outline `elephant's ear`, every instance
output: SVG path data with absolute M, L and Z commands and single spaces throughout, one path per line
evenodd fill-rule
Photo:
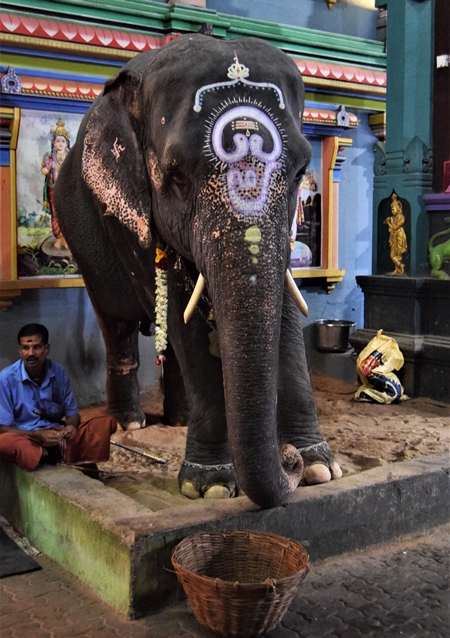
M 138 102 L 138 78 L 128 73 L 123 73 L 108 83 L 104 93 L 92 110 L 85 129 L 82 163 L 82 174 L 85 181 L 104 208 L 104 215 L 114 216 L 137 237 L 141 246 L 146 249 L 150 244 L 151 188 L 142 151 L 137 134 L 138 124 L 140 118 Z

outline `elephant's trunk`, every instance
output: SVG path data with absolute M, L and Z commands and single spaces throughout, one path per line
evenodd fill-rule
M 273 256 L 273 262 L 269 255 L 258 260 L 257 266 L 247 265 L 253 261 L 243 254 L 247 267 L 233 262 L 233 266 L 224 259 L 217 261 L 207 277 L 208 288 L 212 297 L 219 336 L 222 361 L 228 435 L 238 484 L 252 501 L 263 507 L 272 507 L 282 503 L 299 482 L 299 476 L 290 476 L 282 467 L 278 445 L 276 419 L 278 358 L 281 318 L 281 308 L 285 276 L 285 250 L 270 252 Z

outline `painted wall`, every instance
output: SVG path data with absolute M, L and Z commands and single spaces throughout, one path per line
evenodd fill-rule
M 244 18 L 259 19 L 265 21 L 279 22 L 290 25 L 366 38 L 375 39 L 376 22 L 378 13 L 374 6 L 376 0 L 338 0 L 332 9 L 328 9 L 326 0 L 256 0 L 206 0 L 206 8 L 222 13 L 240 16 Z M 167 0 L 157 0 L 163 3 Z
M 18 359 L 17 342 L 17 333 L 24 324 L 33 322 L 42 323 L 49 329 L 50 357 L 64 365 L 69 373 L 79 406 L 88 405 L 105 399 L 105 348 L 98 324 L 87 294 L 84 288 L 24 290 L 11 309 L 0 313 L 1 334 L 0 339 L 0 370 Z M 155 365 L 156 355 L 154 348 L 154 338 L 140 337 L 140 367 L 139 380 L 143 390 L 157 381 L 160 369 Z
M 344 319 L 355 321 L 358 327 L 363 327 L 363 296 L 355 281 L 355 275 L 371 274 L 373 162 L 372 148 L 376 140 L 369 127 L 367 112 L 357 112 L 360 126 L 345 133 L 353 139 L 353 146 L 344 150 L 346 160 L 342 168 L 340 181 L 339 258 L 338 268 L 347 270 L 345 277 L 329 295 L 321 287 L 304 287 L 302 291 L 310 309 L 310 316 L 303 320 L 309 360 L 312 368 L 317 368 L 324 356 L 314 348 L 314 322 L 320 319 Z M 53 357 L 66 367 L 72 379 L 74 390 L 81 406 L 104 399 L 105 369 L 105 354 L 101 334 L 88 298 L 84 289 L 60 289 L 56 290 L 24 290 L 11 309 L 0 314 L 0 368 L 17 360 L 16 334 L 22 325 L 34 321 L 44 323 L 49 329 Z M 207 8 L 220 12 L 305 27 L 375 39 L 377 11 L 367 5 L 374 4 L 364 0 L 352 4 L 349 0 L 339 0 L 332 11 L 328 10 L 324 0 L 279 0 L 207 0 Z M 156 382 L 160 370 L 155 364 L 154 339 L 141 337 L 141 365 L 140 380 L 143 388 Z M 332 372 L 338 377 L 341 373 L 338 365 Z
M 357 129 L 348 132 L 348 137 L 352 138 L 353 144 L 350 148 L 346 148 L 343 154 L 346 159 L 341 171 L 339 202 L 339 267 L 347 271 L 344 279 L 336 285 L 335 290 L 328 294 L 325 290 L 306 288 L 302 290 L 310 310 L 307 320 L 303 318 L 305 339 L 309 360 L 314 370 L 323 357 L 314 349 L 314 322 L 320 319 L 341 319 L 355 322 L 358 328 L 363 327 L 363 295 L 355 280 L 356 275 L 371 274 L 372 244 L 372 220 L 373 158 L 372 147 L 376 140 L 368 124 L 368 114 L 361 112 L 357 112 L 360 123 Z

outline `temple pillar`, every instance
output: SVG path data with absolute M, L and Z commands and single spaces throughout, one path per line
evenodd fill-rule
M 431 214 L 436 203 L 432 190 L 435 185 L 442 182 L 433 172 L 433 147 L 441 149 L 446 146 L 436 140 L 436 131 L 448 136 L 447 115 L 438 120 L 433 105 L 441 102 L 441 96 L 435 94 L 437 83 L 433 81 L 436 53 L 435 46 L 444 23 L 450 21 L 447 0 L 376 0 L 376 7 L 387 9 L 387 100 L 385 137 L 381 117 L 372 115 L 372 127 L 379 140 L 375 146 L 373 216 L 373 275 L 355 278 L 364 293 L 364 327 L 351 335 L 350 342 L 357 352 L 361 351 L 380 329 L 397 340 L 406 362 L 398 375 L 409 397 L 424 396 L 450 403 L 450 279 L 445 271 L 437 274 L 429 266 L 428 243 L 433 227 Z M 392 235 L 392 226 L 399 209 L 402 227 L 401 234 Z M 441 216 L 445 215 L 448 198 L 443 195 L 438 197 Z M 437 169 L 442 176 L 442 164 Z
M 408 210 L 407 222 L 405 229 L 408 246 L 405 266 L 406 274 L 413 276 L 424 276 L 427 272 L 427 240 L 428 232 L 426 211 L 423 195 L 432 191 L 432 92 L 434 0 L 376 0 L 376 7 L 387 7 L 387 92 L 386 115 L 386 141 L 378 141 L 375 147 L 373 218 L 373 274 L 386 274 L 386 251 L 388 255 L 389 230 L 385 222 L 389 209 L 390 199 L 394 191 Z

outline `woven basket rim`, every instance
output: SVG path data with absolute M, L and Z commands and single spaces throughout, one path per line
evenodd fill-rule
M 239 529 L 235 529 L 231 530 L 227 529 L 211 530 L 195 532 L 194 534 L 190 534 L 184 537 L 176 546 L 173 551 L 174 551 L 185 542 L 190 541 L 203 536 L 219 537 L 220 536 L 257 536 L 269 538 L 273 538 L 279 541 L 283 541 L 289 543 L 293 543 L 298 545 L 305 551 L 306 551 L 299 541 L 291 538 L 270 532 L 251 529 L 247 529 L 243 530 Z
M 256 590 L 257 588 L 275 590 L 277 586 L 284 584 L 291 579 L 297 578 L 306 571 L 309 572 L 309 565 L 307 562 L 304 567 L 290 576 L 279 578 L 268 579 L 265 581 L 254 582 L 232 581 L 228 581 L 218 577 L 215 578 L 198 574 L 181 566 L 177 563 L 173 562 L 174 569 L 186 574 L 193 575 L 197 579 L 204 582 L 209 585 L 217 584 L 241 590 Z
M 206 531 L 187 536 L 181 541 L 177 545 L 172 552 L 171 561 L 175 570 L 192 576 L 203 581 L 207 584 L 211 585 L 219 583 L 229 587 L 237 587 L 245 589 L 266 588 L 275 589 L 278 584 L 283 584 L 290 580 L 296 578 L 305 571 L 309 572 L 309 556 L 306 550 L 298 541 L 279 535 L 269 532 L 261 532 L 257 530 L 217 530 L 212 532 Z M 229 536 L 262 536 L 266 538 L 272 538 L 290 545 L 296 546 L 302 552 L 304 559 L 304 566 L 289 576 L 281 578 L 269 578 L 264 581 L 254 582 L 233 581 L 225 580 L 219 577 L 213 577 L 201 574 L 186 568 L 177 561 L 175 557 L 177 550 L 179 551 L 184 542 L 187 545 L 192 542 L 197 538 L 208 536 L 215 537 L 219 537 L 224 535 Z

